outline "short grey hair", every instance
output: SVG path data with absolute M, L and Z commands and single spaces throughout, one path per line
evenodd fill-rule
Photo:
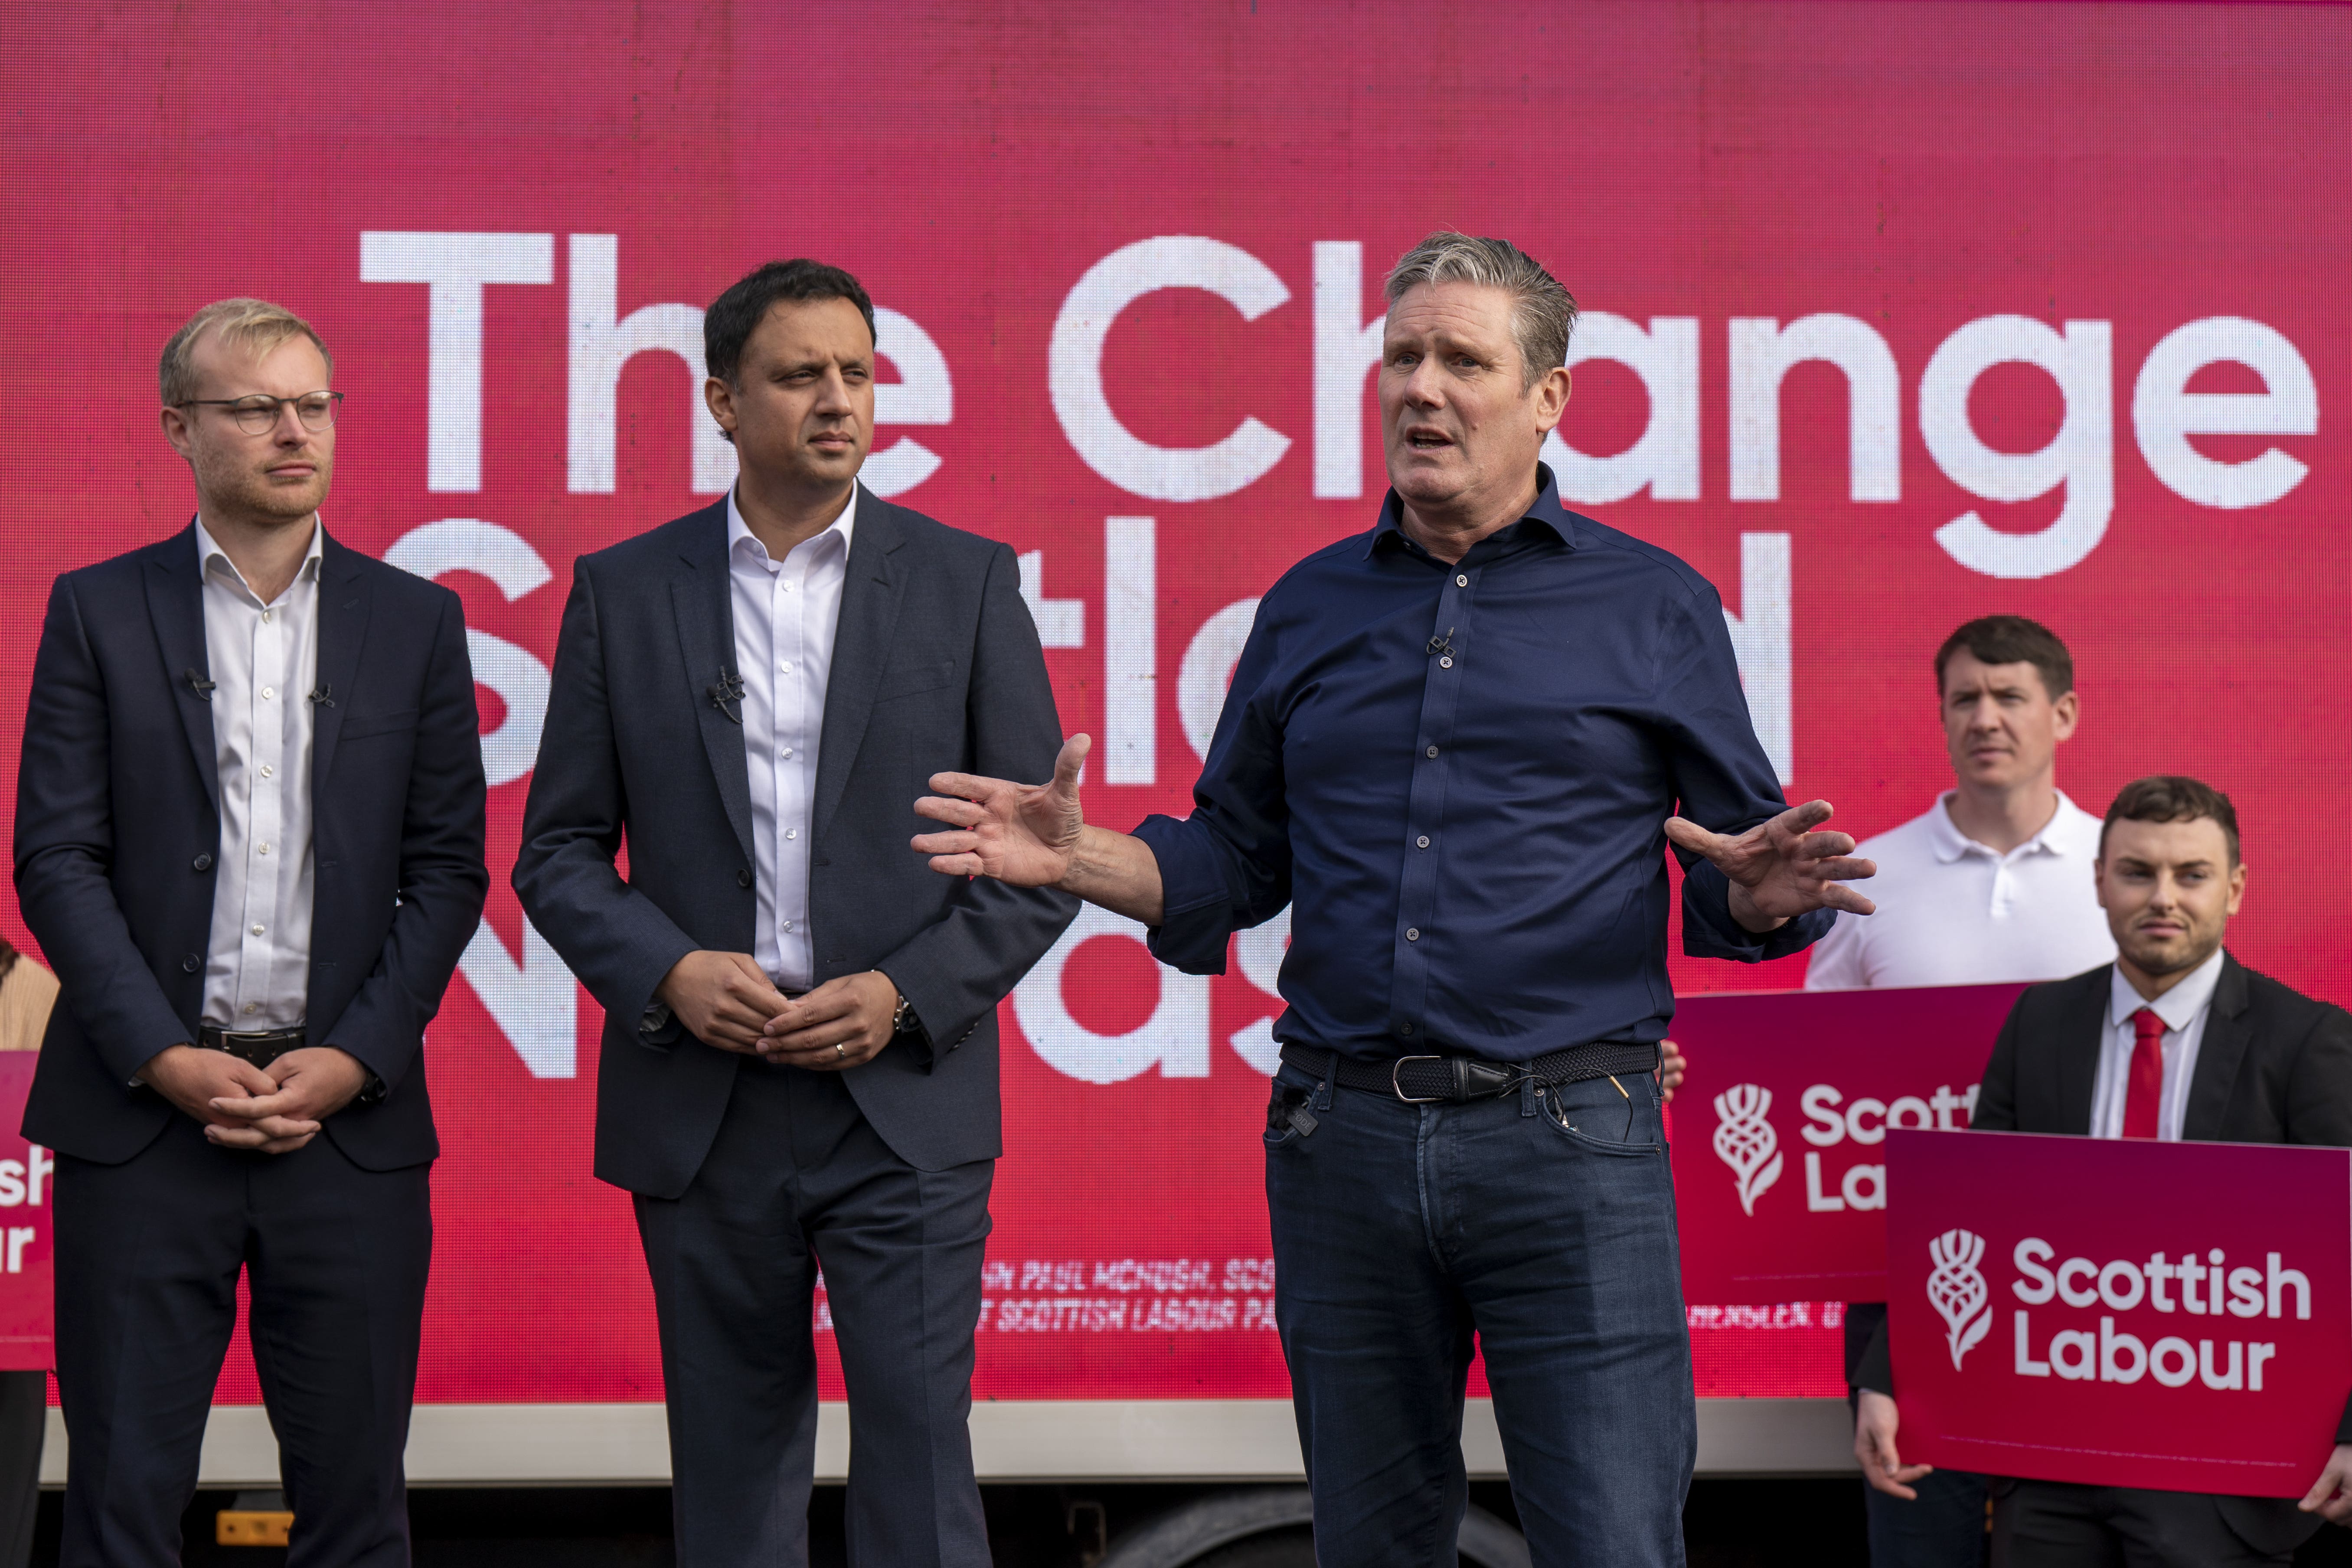
M 1514 335 L 1523 361 L 1523 384 L 1530 388 L 1548 371 L 1563 365 L 1580 310 L 1570 292 L 1538 262 L 1507 240 L 1442 230 L 1430 235 L 1402 256 L 1387 278 L 1383 295 L 1391 307 L 1412 289 L 1445 283 L 1463 283 L 1504 289 L 1511 296 Z
M 217 329 L 225 338 L 237 343 L 258 361 L 296 335 L 307 336 L 326 362 L 331 376 L 332 357 L 323 342 L 309 323 L 287 308 L 254 298 L 233 298 L 205 305 L 174 333 L 163 349 L 159 364 L 159 385 L 163 405 L 178 406 L 196 398 L 199 390 L 193 363 L 194 345 L 206 331 Z

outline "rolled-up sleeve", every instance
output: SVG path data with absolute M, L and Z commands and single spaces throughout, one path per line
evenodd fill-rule
M 1279 725 L 1260 698 L 1276 658 L 1269 616 L 1262 609 L 1239 659 L 1194 795 L 1194 811 L 1184 820 L 1154 815 L 1135 830 L 1158 859 L 1163 889 L 1163 922 L 1149 932 L 1148 945 L 1155 959 L 1187 973 L 1223 974 L 1232 933 L 1269 921 L 1290 902 L 1292 857 Z
M 1670 767 L 1682 815 L 1714 832 L 1736 836 L 1785 811 L 1786 798 L 1756 736 L 1719 598 L 1708 588 L 1668 607 L 1675 622 L 1660 639 L 1664 656 L 1656 709 L 1667 741 Z M 1674 851 L 1685 872 L 1682 893 L 1685 954 L 1754 963 L 1794 955 L 1825 935 L 1836 920 L 1834 910 L 1813 910 L 1762 934 L 1747 931 L 1729 914 L 1729 879 L 1711 863 L 1677 847 Z

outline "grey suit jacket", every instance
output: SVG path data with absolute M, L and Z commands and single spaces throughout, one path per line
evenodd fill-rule
M 898 1040 L 845 1077 L 867 1121 L 903 1160 L 934 1170 L 1001 1153 L 995 1006 L 1076 916 L 1069 896 L 936 874 L 908 841 L 929 826 L 911 807 L 940 770 L 1040 780 L 1051 773 L 1061 728 L 1012 550 L 860 491 L 828 684 L 811 824 L 811 922 L 817 983 L 867 969 L 884 970 L 913 1005 L 933 1044 L 928 1051 Z M 671 1198 L 684 1191 L 709 1149 L 744 1058 L 707 1046 L 677 1026 L 642 1027 L 656 986 L 678 959 L 698 949 L 751 952 L 756 922 L 751 825 L 743 733 L 714 692 L 735 666 L 724 500 L 576 563 L 513 881 L 528 916 L 606 1010 L 599 1078 L 595 1173 L 632 1192 Z

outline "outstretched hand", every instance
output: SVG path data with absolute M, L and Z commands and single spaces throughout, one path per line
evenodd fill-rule
M 937 794 L 917 799 L 914 809 L 921 816 L 951 826 L 953 830 L 921 834 L 910 840 L 915 851 L 929 856 L 930 868 L 945 874 L 990 877 L 1021 887 L 1055 886 L 1067 875 L 1085 827 L 1077 780 L 1091 742 L 1084 734 L 1069 738 L 1059 751 L 1051 782 L 1034 785 L 957 773 L 935 773 L 929 784 Z
M 1874 862 L 1852 857 L 1856 841 L 1844 833 L 1812 831 L 1833 814 L 1828 802 L 1816 800 L 1786 811 L 1737 837 L 1717 834 L 1678 816 L 1664 824 L 1667 837 L 1678 847 L 1705 858 L 1721 870 L 1731 884 L 1730 912 L 1745 929 L 1760 933 L 1814 909 L 1830 908 L 1865 915 L 1874 912 L 1874 902 L 1843 883 L 1874 876 Z

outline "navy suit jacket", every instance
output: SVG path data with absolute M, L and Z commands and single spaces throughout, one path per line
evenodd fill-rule
M 136 1156 L 178 1111 L 131 1077 L 160 1050 L 197 1037 L 221 829 L 212 707 L 186 676 L 209 670 L 194 526 L 167 540 L 58 578 L 49 603 L 32 678 L 18 784 L 14 868 L 22 913 L 63 987 L 46 1034 L 23 1128 L 28 1139 L 85 1160 L 111 1164 Z M 478 722 L 460 603 L 453 594 L 326 538 L 318 588 L 317 678 L 332 700 L 315 708 L 311 797 L 315 879 L 306 1020 L 310 1042 L 346 1049 L 388 1086 L 381 1103 L 352 1105 L 326 1120 L 326 1134 L 360 1167 L 384 1171 L 430 1161 L 438 1153 L 422 1063 L 422 1036 L 478 923 L 488 888 Z
M 936 874 L 908 841 L 933 826 L 912 811 L 933 773 L 957 770 L 1025 780 L 1048 777 L 1062 736 L 1050 686 L 1011 549 L 887 503 L 861 488 L 828 680 L 812 813 L 810 911 L 816 982 L 880 968 L 911 1003 L 933 1045 L 926 1051 L 899 1039 L 844 1076 L 867 1121 L 903 1160 L 931 1171 L 1001 1153 L 996 1005 L 1075 918 L 1077 901 L 1062 893 Z M 693 950 L 752 952 L 756 916 L 750 793 L 742 727 L 719 706 L 712 690 L 735 666 L 725 500 L 577 562 L 513 881 L 529 917 L 607 1012 L 599 1070 L 596 1174 L 634 1193 L 672 1198 L 685 1191 L 713 1142 L 743 1057 L 702 1044 L 676 1023 L 648 1034 L 643 1017 L 669 968 Z M 615 869 L 625 839 L 627 876 Z

